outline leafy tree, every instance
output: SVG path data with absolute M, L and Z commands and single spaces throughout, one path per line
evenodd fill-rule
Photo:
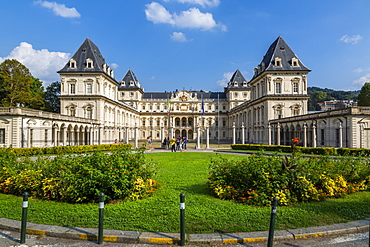
M 31 98 L 30 103 L 26 106 L 35 109 L 44 110 L 45 108 L 45 103 L 43 99 L 44 95 L 44 90 L 43 83 L 37 78 L 32 77 L 31 94 Z
M 22 64 L 18 61 L 14 59 L 8 59 L 0 64 L 0 106 L 9 107 L 13 107 L 19 105 L 26 107 L 30 107 L 35 108 L 42 109 L 43 105 L 42 100 L 42 95 L 43 91 L 42 82 L 32 76 L 27 67 Z
M 362 86 L 359 96 L 358 94 L 358 106 L 370 106 L 370 83 L 368 82 Z
M 46 89 L 45 93 L 44 94 L 45 110 L 48 111 L 58 113 L 60 113 L 60 100 L 58 96 L 60 95 L 61 87 L 61 86 L 60 82 L 56 81 L 57 82 L 52 82 Z

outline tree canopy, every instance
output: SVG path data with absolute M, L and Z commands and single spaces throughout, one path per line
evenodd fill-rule
M 44 96 L 45 106 L 45 110 L 47 111 L 59 113 L 60 111 L 60 100 L 58 97 L 60 94 L 61 89 L 61 85 L 60 82 L 56 81 L 57 82 L 52 82 L 46 89 Z
M 43 93 L 44 89 L 40 80 L 32 76 L 27 67 L 22 64 L 18 61 L 14 59 L 8 59 L 0 64 L 0 106 L 5 107 L 11 107 L 20 106 L 32 108 L 37 109 L 43 109 L 44 105 L 43 100 Z
M 358 97 L 358 106 L 370 106 L 370 83 L 365 83 L 362 87 L 360 93 Z

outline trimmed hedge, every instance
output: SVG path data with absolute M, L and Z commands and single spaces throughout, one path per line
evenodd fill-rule
M 297 151 L 303 154 L 327 155 L 342 156 L 370 156 L 370 149 L 366 149 L 356 148 L 358 149 L 350 148 L 345 148 L 323 147 L 306 147 L 296 146 L 296 151 Z M 292 153 L 292 147 L 283 145 L 273 145 L 251 144 L 232 144 L 231 147 L 234 150 L 238 150 L 261 151 L 270 151 L 275 152 Z
M 45 147 L 41 148 L 37 147 L 27 148 L 8 148 L 8 150 L 18 156 L 29 156 L 35 155 L 58 154 L 64 154 L 79 153 L 99 151 L 105 151 L 126 150 L 130 150 L 132 146 L 133 145 L 127 144 L 104 144 L 100 145 L 89 145 L 67 146 Z

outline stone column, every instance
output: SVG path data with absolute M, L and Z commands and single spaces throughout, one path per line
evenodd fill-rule
M 209 149 L 209 127 L 207 124 L 206 131 L 206 149 Z
M 103 127 L 99 127 L 99 144 L 103 144 L 103 136 L 104 132 L 103 134 L 104 128 Z
M 341 122 L 339 124 L 339 148 L 342 148 L 343 146 L 343 126 Z
M 93 127 L 92 125 L 89 129 L 89 145 L 93 145 L 94 134 L 93 136 L 94 133 L 93 131 Z
M 281 145 L 280 140 L 280 133 L 281 135 L 280 130 L 281 128 L 280 123 L 278 123 L 277 128 L 277 145 Z
M 160 140 L 161 144 L 164 138 L 164 127 L 162 122 L 161 124 L 161 131 Z
M 245 144 L 245 128 L 244 123 L 243 121 L 241 126 L 242 132 L 242 144 Z
M 136 122 L 135 125 L 135 143 L 134 147 L 137 148 L 138 148 L 138 127 Z
M 126 144 L 129 144 L 129 130 L 128 123 L 126 123 L 125 134 L 125 140 Z
M 316 126 L 317 125 L 313 124 L 312 129 L 312 133 L 313 137 L 311 138 L 313 139 L 312 142 L 312 147 L 317 147 L 317 139 L 316 130 Z
M 271 145 L 271 126 L 269 121 L 268 126 L 268 145 Z
M 232 126 L 233 130 L 233 144 L 236 144 L 236 132 L 235 127 L 235 123 L 234 121 Z
M 306 147 L 307 147 L 307 124 L 304 124 L 303 129 L 303 146 Z
M 197 142 L 196 149 L 200 149 L 200 128 L 198 125 L 197 130 Z

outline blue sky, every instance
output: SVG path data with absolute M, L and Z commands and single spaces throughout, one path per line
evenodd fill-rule
M 370 26 L 370 0 L 335 1 L 329 0 L 294 1 L 212 0 L 121 0 L 87 1 L 83 0 L 31 1 L 0 0 L 0 7 L 0 62 L 8 58 L 14 58 L 26 65 L 34 76 L 40 78 L 46 85 L 52 81 L 60 80 L 56 70 L 60 70 L 87 37 L 91 39 L 100 49 L 108 64 L 115 69 L 115 79 L 120 81 L 128 69 L 132 69 L 147 92 L 154 91 L 195 90 L 221 91 L 233 72 L 239 69 L 247 80 L 251 79 L 254 69 L 261 61 L 269 46 L 278 36 L 282 36 L 305 65 L 313 71 L 309 73 L 308 85 L 339 90 L 359 90 L 364 82 L 370 81 Z

